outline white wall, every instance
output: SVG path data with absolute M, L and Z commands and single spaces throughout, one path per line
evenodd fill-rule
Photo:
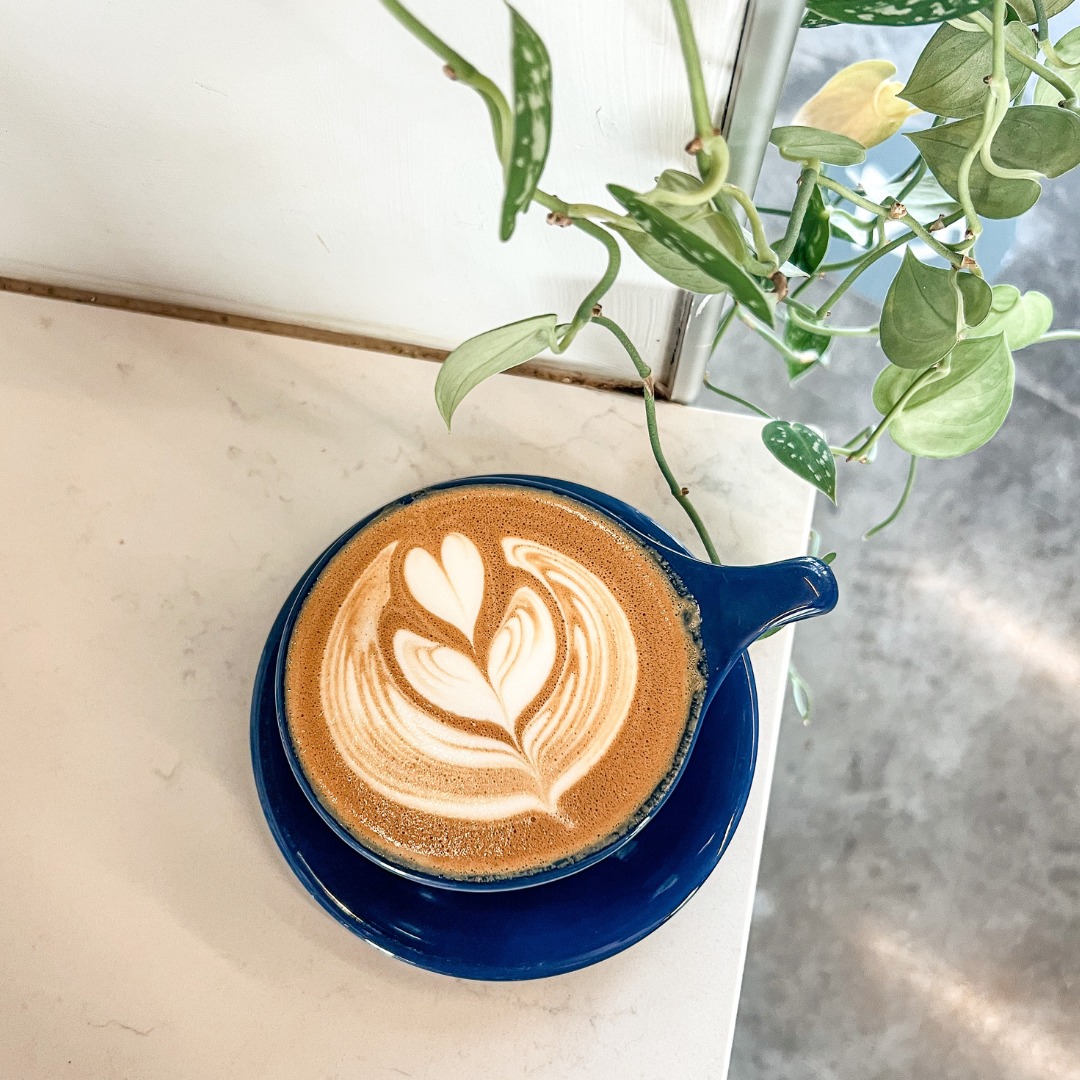
M 32 0 L 0 0 L 0 205 L 0 275 L 91 288 L 447 347 L 489 326 L 554 309 L 567 318 L 604 265 L 600 245 L 575 231 L 550 228 L 535 207 L 507 246 L 495 236 L 501 186 L 483 106 L 471 91 L 446 81 L 438 61 L 410 38 L 375 0 Z M 655 0 L 519 0 L 519 8 L 546 40 L 555 62 L 555 132 L 544 187 L 572 200 L 605 201 L 605 180 L 645 189 L 661 168 L 687 161 L 681 149 L 692 132 L 679 51 L 667 3 Z M 414 10 L 505 88 L 508 74 L 508 17 L 500 0 L 415 0 Z M 623 282 L 606 303 L 655 363 L 664 357 L 676 295 L 627 255 Z M 694 2 L 710 87 L 725 90 L 742 17 L 740 0 Z M 573 366 L 628 370 L 602 332 L 589 328 L 570 359 Z

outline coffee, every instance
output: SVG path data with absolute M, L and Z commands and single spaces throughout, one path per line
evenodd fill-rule
M 386 513 L 358 533 L 332 558 L 306 597 L 289 640 L 285 676 L 287 725 L 300 765 L 322 805 L 364 845 L 396 862 L 450 878 L 495 879 L 574 861 L 636 824 L 663 789 L 696 723 L 704 688 L 695 602 L 679 593 L 655 555 L 605 516 L 566 498 L 526 487 L 477 484 L 434 492 Z

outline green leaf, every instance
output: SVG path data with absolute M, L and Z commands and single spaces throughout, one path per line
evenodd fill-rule
M 928 367 L 947 355 L 958 340 L 958 306 L 960 299 L 950 271 L 921 264 L 908 247 L 905 253 L 900 268 L 886 295 L 880 322 L 880 343 L 888 359 L 898 367 L 917 371 Z
M 957 275 L 956 281 L 961 293 L 964 309 L 964 320 L 968 328 L 979 326 L 987 317 L 991 309 L 993 297 L 991 287 L 981 278 L 967 272 L 962 272 Z
M 1004 167 L 1031 169 L 1053 178 L 1080 164 L 1080 116 L 1065 110 L 1041 105 L 1010 107 L 992 143 L 993 160 Z M 982 124 L 981 116 L 971 118 L 909 134 L 945 191 L 955 198 L 958 192 L 957 180 L 960 165 L 967 148 L 976 141 Z M 991 218 L 1007 218 L 1021 215 L 1033 206 L 1041 192 L 1040 184 L 1034 180 L 991 177 L 977 157 L 970 172 L 970 188 L 975 208 L 979 214 Z
M 679 169 L 667 169 L 658 177 L 653 191 L 671 192 L 683 195 L 699 194 L 704 186 L 697 177 Z M 692 205 L 684 205 L 676 203 L 665 203 L 664 208 L 669 215 L 684 223 L 690 223 L 700 218 L 715 215 L 728 222 L 735 223 L 735 218 L 730 215 L 718 214 L 711 202 L 703 202 Z M 741 241 L 741 231 L 738 232 Z
M 650 235 L 664 247 L 697 267 L 712 279 L 726 288 L 734 297 L 763 322 L 771 327 L 773 319 L 771 305 L 765 293 L 751 276 L 730 256 L 659 207 L 646 201 L 643 197 L 619 185 L 608 185 L 608 191 Z
M 638 229 L 627 229 L 612 221 L 608 226 L 615 230 L 642 261 L 662 277 L 683 289 L 697 293 L 718 293 L 726 290 L 726 286 L 707 274 L 696 264 L 666 247 L 651 235 Z M 686 206 L 665 203 L 664 211 L 711 245 L 729 254 L 736 262 L 741 263 L 747 255 L 747 245 L 740 226 L 731 218 L 720 213 L 707 203 L 699 206 Z M 658 178 L 657 189 L 685 193 L 699 192 L 703 184 L 695 178 L 677 170 L 667 170 Z
M 992 291 L 993 296 L 990 314 L 967 337 L 989 337 L 1003 332 L 1010 351 L 1015 352 L 1032 344 L 1048 331 L 1053 319 L 1053 306 L 1049 298 L 1036 290 L 1022 294 L 1013 285 L 996 285 Z
M 830 231 L 832 236 L 852 244 L 860 248 L 869 248 L 874 234 L 872 230 L 865 230 L 861 228 L 842 214 L 833 214 L 830 220 Z M 877 219 L 875 219 L 867 225 L 875 224 Z
M 435 395 L 439 410 L 449 429 L 453 414 L 467 394 L 488 377 L 515 367 L 533 358 L 545 349 L 555 346 L 556 317 L 553 313 L 529 318 L 488 331 L 469 339 L 454 349 L 442 364 L 436 380 Z
M 1011 167 L 1034 169 L 1048 178 L 1055 178 L 1075 168 L 1080 162 L 1080 115 L 1057 107 L 1037 105 L 1023 106 L 1009 109 L 993 143 L 994 158 L 999 164 Z
M 511 149 L 500 226 L 500 239 L 506 241 L 512 236 L 517 215 L 527 208 L 535 194 L 547 157 L 550 144 L 552 116 L 552 69 L 548 52 L 539 36 L 514 8 L 510 7 L 512 27 L 512 58 L 514 97 L 513 106 L 514 114 Z
M 789 356 L 784 357 L 787 368 L 788 378 L 792 382 L 818 364 L 828 365 L 828 350 L 831 344 L 832 338 L 826 335 L 815 334 L 787 318 L 784 328 L 784 343 L 795 352 L 805 356 L 804 360 L 798 361 Z
M 837 25 L 837 20 L 819 15 L 810 9 L 807 9 L 804 13 L 800 24 L 803 29 L 813 29 Z
M 1010 0 L 1010 5 L 1025 23 L 1034 24 L 1038 21 L 1032 0 Z M 1065 10 L 1072 4 L 1073 0 L 1044 0 L 1044 11 L 1047 19 Z
M 788 673 L 793 703 L 804 725 L 809 725 L 811 722 L 813 709 L 811 692 L 809 686 L 793 666 L 789 666 Z
M 817 19 L 868 26 L 874 25 L 910 26 L 935 24 L 970 13 L 984 7 L 986 0 L 909 0 L 900 4 L 893 0 L 810 0 L 806 14 Z M 815 25 L 827 25 L 823 22 Z
M 815 184 L 790 260 L 797 267 L 809 275 L 815 272 L 824 259 L 830 239 L 830 211 L 825 205 L 820 188 Z
M 1054 72 L 1075 91 L 1080 90 L 1080 26 L 1066 33 L 1054 46 L 1056 53 L 1065 62 L 1079 66 L 1064 69 L 1053 67 Z M 1060 92 L 1047 82 L 1037 78 L 1034 91 L 1034 104 L 1058 107 L 1061 97 Z
M 939 27 L 923 50 L 900 96 L 926 112 L 940 116 L 962 118 L 982 113 L 989 90 L 982 78 L 992 69 L 992 40 L 990 35 L 960 30 L 946 24 Z M 1021 23 L 1011 23 L 1005 29 L 1005 39 L 1034 59 L 1037 50 L 1033 34 Z M 1010 85 L 1010 98 L 1016 97 L 1031 76 L 1029 70 L 1007 54 L 1004 68 Z
M 880 323 L 880 341 L 884 352 L 895 366 L 912 370 L 921 370 L 935 363 L 951 351 L 959 339 L 962 326 L 958 318 L 958 304 L 963 304 L 963 325 L 970 327 L 982 323 L 991 309 L 992 291 L 984 280 L 970 273 L 960 273 L 925 265 L 916 258 L 909 248 L 905 252 L 900 268 L 886 295 Z
M 1011 406 L 1015 373 L 1012 357 L 1003 334 L 990 338 L 977 338 L 960 342 L 951 353 L 948 374 L 917 391 L 889 427 L 891 438 L 904 450 L 919 457 L 948 458 L 968 453 L 985 444 L 1001 426 Z M 921 374 L 889 365 L 879 376 L 874 385 L 873 400 L 876 408 L 883 414 L 887 413 Z
M 945 191 L 956 199 L 958 195 L 958 179 L 960 166 L 969 146 L 978 138 L 982 119 L 973 117 L 965 120 L 907 135 L 915 144 Z M 1041 193 L 1041 184 L 1029 179 L 1004 179 L 990 176 L 976 157 L 969 174 L 969 186 L 975 211 L 985 217 L 1002 219 L 1020 216 L 1033 206 Z M 994 141 L 994 156 L 998 164 L 1007 165 L 996 153 L 1001 130 Z
M 648 233 L 621 229 L 612 224 L 636 255 L 658 275 L 682 289 L 695 293 L 712 294 L 727 291 L 727 286 L 706 273 L 679 253 L 671 250 Z M 715 239 L 707 234 L 707 230 L 696 224 L 689 229 L 715 245 Z
M 851 166 L 859 164 L 865 159 L 866 150 L 860 143 L 846 136 L 816 128 L 800 126 L 784 126 L 771 129 L 770 140 L 778 149 L 781 155 L 788 160 L 801 162 L 815 160 L 839 166 Z
M 763 426 L 762 441 L 771 454 L 784 466 L 822 492 L 835 504 L 836 484 L 835 460 L 826 440 L 819 434 L 803 424 L 774 420 Z

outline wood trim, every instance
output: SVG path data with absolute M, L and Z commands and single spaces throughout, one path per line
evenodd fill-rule
M 447 350 L 362 334 L 336 331 L 315 327 L 142 298 L 0 276 L 0 291 L 46 299 L 82 304 L 289 338 L 305 340 L 410 358 L 442 362 L 449 354 Z M 636 380 L 603 378 L 586 374 L 568 372 L 565 368 L 538 361 L 516 367 L 510 374 L 606 390 L 640 393 L 642 388 Z

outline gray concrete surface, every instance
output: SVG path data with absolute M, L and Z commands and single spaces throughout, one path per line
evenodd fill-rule
M 836 549 L 843 601 L 834 616 L 799 630 L 795 662 L 814 690 L 815 715 L 806 728 L 790 706 L 785 717 L 731 1071 L 732 1080 L 1077 1080 L 1080 1068 L 1080 344 L 1033 347 L 1017 356 L 1018 384 L 1013 412 L 993 442 L 969 457 L 924 464 L 907 513 L 888 531 L 865 543 L 862 532 L 889 511 L 902 485 L 907 458 L 888 446 L 874 466 L 843 465 L 839 511 L 821 504 L 816 520 L 826 548 Z M 833 437 L 848 437 L 876 418 L 867 389 L 885 360 L 874 342 L 847 339 L 837 347 L 833 366 L 788 389 L 779 358 L 745 332 L 722 348 L 711 369 L 714 379 L 783 416 L 819 424 Z M 1080 323 L 1080 294 L 1074 256 L 1080 237 L 1080 175 L 1049 183 L 1037 209 L 1021 224 L 998 279 L 1048 292 L 1057 306 L 1057 326 Z M 788 109 L 818 86 L 828 72 L 861 55 L 891 55 L 904 71 L 919 49 L 919 32 L 820 31 L 802 34 L 789 82 Z M 838 321 L 858 325 L 876 318 L 872 305 L 853 295 L 835 314 Z M 770 166 L 763 187 L 789 182 Z

